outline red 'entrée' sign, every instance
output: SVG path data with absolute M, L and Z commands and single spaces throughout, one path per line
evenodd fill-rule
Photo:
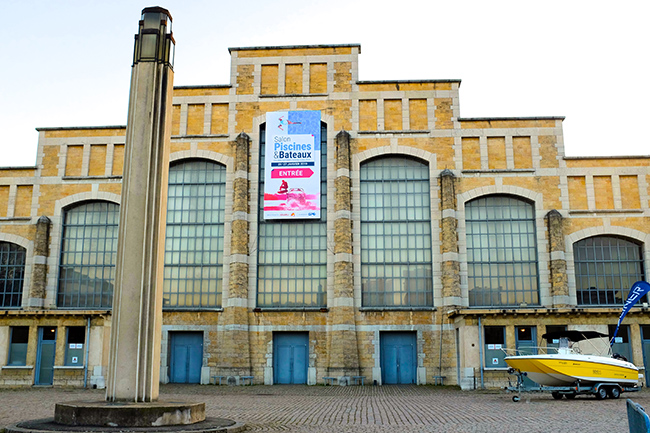
M 276 179 L 305 178 L 309 178 L 315 173 L 309 168 L 291 168 L 289 169 L 273 169 L 271 173 L 271 178 Z

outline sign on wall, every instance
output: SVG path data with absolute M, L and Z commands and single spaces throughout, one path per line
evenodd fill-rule
M 266 112 L 266 128 L 264 214 L 264 219 L 320 219 L 320 213 L 320 111 L 287 111 L 283 112 Z

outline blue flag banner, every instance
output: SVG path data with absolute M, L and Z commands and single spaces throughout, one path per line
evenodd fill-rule
M 639 281 L 634 283 L 630 290 L 628 297 L 624 304 L 623 309 L 619 317 L 616 329 L 610 343 L 612 345 L 617 334 L 619 328 L 625 316 L 629 311 L 633 305 L 637 303 L 642 297 L 650 291 L 650 284 L 644 281 Z

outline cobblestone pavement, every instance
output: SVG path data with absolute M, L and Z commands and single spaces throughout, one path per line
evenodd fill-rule
M 650 390 L 623 395 L 620 399 L 599 401 L 590 396 L 580 396 L 571 401 L 565 400 L 556 401 L 548 394 L 526 394 L 519 403 L 512 402 L 511 395 L 498 390 L 463 392 L 451 387 L 417 386 L 344 386 L 250 386 L 246 387 L 179 385 L 163 385 L 161 389 L 160 400 L 205 401 L 207 416 L 230 418 L 247 423 L 248 431 L 319 432 L 565 432 L 628 432 L 625 396 L 650 409 Z M 29 389 L 0 389 L 0 426 L 5 426 L 22 420 L 53 417 L 54 403 L 77 400 L 102 401 L 105 393 L 100 390 L 33 388 Z

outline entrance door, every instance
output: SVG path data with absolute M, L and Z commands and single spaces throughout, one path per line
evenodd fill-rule
M 522 326 L 520 327 L 515 327 L 516 337 L 516 349 L 517 355 L 537 355 L 537 348 L 536 327 L 526 326 Z M 527 377 L 524 377 L 524 384 L 527 386 L 537 386 L 537 384 Z
M 274 344 L 273 348 L 274 358 L 274 384 L 306 384 L 307 380 L 309 337 L 308 332 L 291 332 L 281 333 L 274 333 Z
M 170 382 L 175 383 L 200 383 L 201 372 L 203 353 L 203 332 L 170 332 Z
M 628 361 L 633 362 L 631 346 L 630 341 L 630 329 L 629 325 L 621 325 L 618 331 L 614 342 L 611 347 L 612 349 L 612 354 L 616 353 L 625 357 Z M 610 342 L 616 328 L 616 325 L 609 325 L 608 328 Z
M 39 327 L 39 331 L 37 351 L 37 357 L 35 379 L 35 385 L 52 385 L 53 381 L 56 341 L 56 327 Z
M 416 332 L 382 332 L 380 335 L 380 357 L 382 373 L 382 384 L 416 384 L 417 363 L 416 350 Z
M 642 345 L 643 359 L 645 370 L 645 376 L 646 386 L 650 386 L 650 374 L 647 372 L 650 372 L 650 325 L 641 325 L 642 341 Z

